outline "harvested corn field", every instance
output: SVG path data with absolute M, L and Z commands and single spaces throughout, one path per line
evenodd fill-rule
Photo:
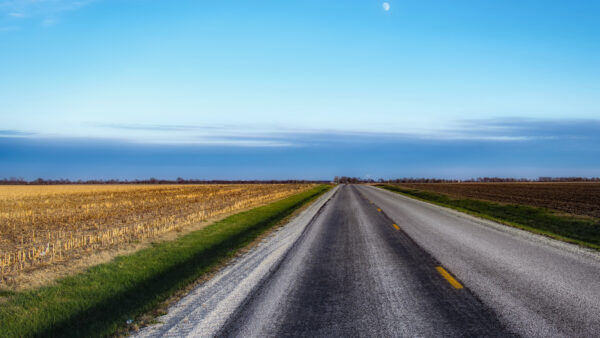
M 72 257 L 156 236 L 223 215 L 264 204 L 293 195 L 314 186 L 310 184 L 232 184 L 228 185 L 133 185 L 61 186 L 0 186 L 0 276 L 68 260 Z
M 414 189 L 445 194 L 457 198 L 467 198 L 514 204 L 519 204 L 552 209 L 572 214 L 600 218 L 600 183 L 592 182 L 569 182 L 551 183 L 537 182 L 535 183 L 403 183 L 398 185 L 405 188 Z

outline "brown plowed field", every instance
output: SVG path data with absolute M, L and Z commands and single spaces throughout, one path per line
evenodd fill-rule
M 458 198 L 467 198 L 514 204 L 521 204 L 552 209 L 573 214 L 600 218 L 600 183 L 590 183 L 584 182 L 564 183 L 559 183 L 414 183 L 398 184 L 403 187 L 446 194 Z

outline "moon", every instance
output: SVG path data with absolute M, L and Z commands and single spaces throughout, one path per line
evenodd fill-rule
M 390 10 L 390 6 L 389 2 L 383 2 L 382 6 L 384 10 L 384 11 L 388 11 Z

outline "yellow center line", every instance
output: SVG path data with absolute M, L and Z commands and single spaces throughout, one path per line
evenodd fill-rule
M 396 230 L 400 230 L 400 228 L 397 224 L 393 224 L 393 225 Z
M 436 269 L 454 288 L 458 289 L 462 289 L 463 287 L 455 278 L 442 267 L 441 266 L 437 266 Z

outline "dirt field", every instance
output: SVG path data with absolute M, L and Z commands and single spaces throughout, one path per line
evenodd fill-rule
M 209 219 L 271 202 L 303 191 L 313 186 L 309 184 L 248 184 L 244 185 L 150 185 L 20 186 L 0 186 L 0 277 L 62 262 L 128 243 L 133 243 L 187 227 Z
M 460 198 L 468 198 L 515 204 L 521 204 L 552 209 L 573 214 L 600 218 L 600 183 L 581 183 L 574 183 L 417 183 L 398 184 L 403 187 L 441 193 Z

